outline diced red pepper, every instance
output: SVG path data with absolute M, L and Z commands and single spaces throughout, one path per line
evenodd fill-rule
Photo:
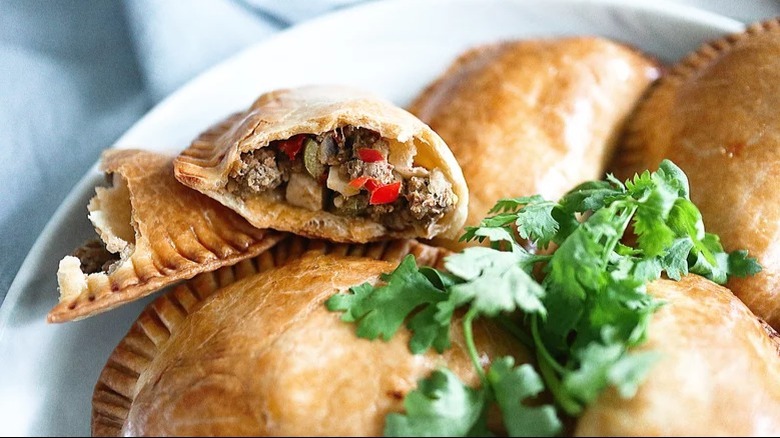
M 383 185 L 373 178 L 369 178 L 365 183 L 365 187 L 369 192 L 373 192 Z
M 386 204 L 391 203 L 397 200 L 399 196 L 401 187 L 401 182 L 399 181 L 375 188 L 375 190 L 371 191 L 369 202 L 372 205 Z
M 375 162 L 384 161 L 385 159 L 381 152 L 374 149 L 364 148 L 357 151 L 359 159 L 365 162 L 370 162 L 368 163 Z
M 351 187 L 359 189 L 364 187 L 363 186 L 372 178 L 366 176 L 362 176 L 354 179 L 349 182 L 349 184 Z
M 349 186 L 360 189 L 364 188 L 370 193 L 369 204 L 374 205 L 385 204 L 394 202 L 399 196 L 401 186 L 401 182 L 399 181 L 387 184 L 381 184 L 374 178 L 363 176 L 350 180 Z
M 278 148 L 288 156 L 293 161 L 302 149 L 304 139 L 305 141 L 306 135 L 304 134 L 300 134 L 283 141 L 279 142 Z
M 354 179 L 349 182 L 349 186 L 359 189 L 364 188 L 370 192 L 372 192 L 378 188 L 382 186 L 376 179 L 371 177 L 366 176 L 362 176 Z

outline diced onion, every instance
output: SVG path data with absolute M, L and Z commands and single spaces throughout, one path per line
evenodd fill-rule
M 339 175 L 338 168 L 332 166 L 329 170 L 326 186 L 330 189 L 335 191 L 346 197 L 354 196 L 360 193 L 360 188 L 356 188 L 349 185 L 349 181 L 343 178 Z

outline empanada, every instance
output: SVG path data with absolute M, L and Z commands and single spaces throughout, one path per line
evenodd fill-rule
M 215 199 L 239 213 L 257 227 L 293 232 L 297 234 L 343 242 L 365 242 L 383 238 L 412 237 L 430 238 L 439 235 L 454 237 L 460 233 L 465 219 L 468 193 L 461 171 L 447 146 L 438 135 L 412 115 L 388 102 L 361 91 L 337 86 L 312 86 L 271 92 L 260 96 L 247 111 L 208 131 L 175 160 L 176 177 L 183 183 Z
M 340 314 L 327 311 L 323 302 L 335 293 L 367 281 L 376 281 L 379 273 L 391 271 L 406 252 L 416 253 L 420 263 L 440 264 L 444 252 L 412 241 L 381 242 L 356 246 L 309 241 L 297 237 L 281 243 L 256 258 L 200 276 L 176 288 L 147 307 L 114 352 L 102 372 L 93 397 L 92 435 L 285 436 L 358 436 L 381 435 L 387 413 L 403 411 L 403 397 L 416 387 L 417 381 L 444 364 L 470 384 L 479 382 L 466 353 L 459 324 L 453 324 L 453 348 L 442 355 L 432 353 L 416 356 L 410 353 L 405 328 L 389 342 L 358 339 L 354 325 L 340 321 Z M 492 326 L 481 324 L 474 331 L 484 359 L 510 354 L 527 361 L 519 345 Z M 392 262 L 338 254 L 378 257 Z M 313 246 L 317 253 L 298 254 Z
M 659 75 L 655 61 L 630 48 L 602 38 L 577 37 L 503 42 L 474 48 L 461 55 L 440 78 L 426 88 L 410 107 L 410 111 L 432 127 L 449 145 L 462 168 L 471 193 L 467 225 L 477 225 L 499 198 L 539 194 L 556 201 L 561 195 L 581 182 L 601 178 L 624 120 L 646 88 Z
M 777 342 L 770 337 L 778 334 L 763 325 L 759 319 L 727 289 L 699 276 L 690 275 L 677 282 L 662 279 L 648 285 L 648 292 L 667 303 L 652 317 L 648 341 L 638 349 L 656 351 L 661 355 L 632 399 L 622 399 L 614 389 L 609 389 L 592 405 L 588 407 L 576 426 L 576 436 L 775 436 L 780 430 L 780 356 Z
M 656 169 L 663 158 L 671 159 L 686 172 L 690 181 L 692 201 L 699 207 L 707 230 L 719 235 L 726 250 L 746 249 L 764 267 L 761 273 L 745 279 L 733 278 L 727 286 L 757 314 L 777 329 L 780 325 L 780 122 L 777 103 L 780 98 L 780 20 L 776 19 L 752 26 L 745 32 L 706 44 L 673 67 L 653 88 L 630 122 L 625 146 L 616 157 L 614 172 L 624 177 L 645 169 Z
M 112 187 L 98 187 L 89 204 L 89 217 L 102 240 L 89 243 L 61 261 L 57 274 L 61 299 L 48 315 L 48 322 L 62 322 L 88 317 L 142 297 L 177 281 L 255 256 L 278 242 L 284 235 L 273 231 L 257 229 L 235 213 L 209 198 L 180 184 L 173 176 L 172 157 L 139 150 L 108 150 L 103 154 L 101 167 L 112 179 Z

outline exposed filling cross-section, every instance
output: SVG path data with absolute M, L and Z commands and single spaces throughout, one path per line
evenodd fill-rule
M 391 162 L 389 141 L 373 130 L 351 126 L 344 126 L 318 135 L 300 134 L 285 140 L 271 142 L 268 146 L 242 153 L 239 163 L 230 173 L 228 190 L 241 197 L 262 196 L 283 197 L 289 204 L 315 211 L 324 210 L 338 215 L 367 217 L 394 230 L 403 230 L 412 227 L 428 228 L 453 209 L 457 200 L 450 183 L 439 169 L 428 169 L 408 163 Z

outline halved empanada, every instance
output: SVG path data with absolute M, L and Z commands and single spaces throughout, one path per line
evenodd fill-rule
M 89 243 L 61 261 L 57 273 L 61 300 L 49 313 L 48 322 L 62 322 L 84 318 L 145 296 L 171 283 L 257 255 L 277 243 L 283 236 L 279 233 L 255 228 L 237 214 L 211 199 L 178 183 L 173 175 L 172 158 L 140 150 L 109 150 L 103 155 L 102 169 L 112 177 L 112 187 L 98 187 L 89 205 L 89 216 L 102 240 Z
M 183 183 L 217 200 L 236 211 L 256 226 L 344 242 L 363 242 L 393 237 L 418 237 L 429 238 L 439 235 L 453 237 L 461 233 L 468 202 L 468 193 L 461 171 L 447 146 L 436 133 L 409 113 L 370 94 L 344 87 L 313 86 L 272 92 L 263 95 L 245 112 L 206 132 L 175 160 L 176 177 Z
M 648 285 L 648 293 L 667 303 L 652 317 L 648 340 L 638 350 L 659 352 L 659 359 L 633 398 L 625 400 L 611 387 L 596 402 L 585 410 L 576 427 L 576 436 L 775 436 L 780 430 L 780 356 L 775 332 L 765 325 L 727 289 L 699 276 L 688 275 L 679 282 L 659 280 Z
M 375 281 L 381 273 L 391 271 L 406 253 L 416 253 L 418 263 L 439 265 L 446 252 L 411 241 L 380 242 L 367 245 L 332 244 L 295 237 L 281 243 L 256 258 L 201 275 L 156 300 L 144 312 L 117 347 L 102 372 L 93 397 L 92 435 L 281 436 L 360 436 L 381 435 L 386 414 L 403 410 L 403 398 L 423 377 L 444 364 L 470 384 L 479 382 L 464 347 L 460 324 L 453 324 L 453 348 L 442 354 L 412 355 L 407 347 L 409 333 L 403 328 L 390 342 L 370 341 L 356 337 L 354 326 L 340 321 L 340 314 L 327 311 L 324 300 L 352 286 Z M 525 361 L 521 347 L 509 336 L 487 323 L 479 323 L 475 331 L 480 358 L 487 361 L 498 355 L 512 354 Z M 299 256 L 309 248 L 315 251 Z
M 623 178 L 643 169 L 656 169 L 663 158 L 669 158 L 685 171 L 690 181 L 692 199 L 701 211 L 707 230 L 719 235 L 726 250 L 747 249 L 763 266 L 763 271 L 749 278 L 732 278 L 727 286 L 757 314 L 778 330 L 780 326 L 780 119 L 778 112 L 780 90 L 780 18 L 749 27 L 747 31 L 706 44 L 673 67 L 653 88 L 630 123 L 625 148 L 618 153 L 614 171 Z
M 541 194 L 555 200 L 581 182 L 601 178 L 625 119 L 647 87 L 659 74 L 655 61 L 628 47 L 602 38 L 579 37 L 504 42 L 477 47 L 462 54 L 442 76 L 424 90 L 409 109 L 447 141 L 462 169 L 470 191 L 467 225 L 476 225 L 500 198 Z

